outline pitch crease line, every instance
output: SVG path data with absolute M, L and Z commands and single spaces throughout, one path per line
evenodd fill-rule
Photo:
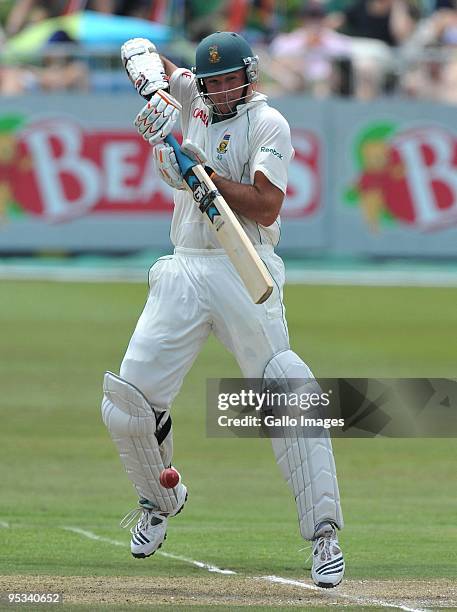
M 324 591 L 319 587 L 296 580 L 283 578 L 278 576 L 273 575 L 271 576 L 261 576 L 257 579 L 265 580 L 273 583 L 286 584 L 303 588 L 310 590 L 317 591 L 322 594 L 332 597 L 349 600 L 364 605 L 376 605 L 382 607 L 389 607 L 402 610 L 406 612 L 428 612 L 424 609 L 412 608 L 398 604 L 393 604 L 380 600 L 349 595 L 340 592 Z
M 216 566 L 195 560 L 189 559 L 189 558 L 174 554 L 163 551 L 158 551 L 158 554 L 167 557 L 185 562 L 192 564 L 202 569 L 205 569 L 210 572 L 218 573 L 228 575 L 234 575 L 238 573 L 231 570 L 226 569 L 222 569 Z
M 0 528 L 9 528 L 9 523 L 5 521 L 0 521 Z
M 330 598 L 343 599 L 360 604 L 369 605 L 376 605 L 382 607 L 399 609 L 405 612 L 427 612 L 426 610 L 417 608 L 412 608 L 398 604 L 393 604 L 379 600 L 367 598 L 361 598 L 344 594 L 339 591 L 333 592 L 296 580 L 270 575 L 272 576 L 260 576 L 253 579 L 262 580 L 274 583 L 286 584 L 318 592 L 321 596 L 326 596 Z M 233 570 L 223 569 L 216 566 L 171 553 L 159 551 L 155 554 L 185 562 L 210 572 L 228 575 L 240 575 Z M 127 543 L 97 535 L 94 533 L 77 527 L 65 526 L 64 530 L 78 534 L 93 540 L 108 543 L 117 546 L 125 547 Z
M 67 531 L 72 532 L 90 539 L 107 543 L 118 546 L 124 547 L 126 543 L 116 540 L 97 535 L 92 532 L 75 527 L 68 526 L 64 526 L 63 529 Z
M 182 556 L 162 551 L 157 551 L 156 554 L 191 564 L 201 569 L 205 569 L 210 572 L 229 575 L 230 574 L 236 574 L 236 572 L 227 569 L 222 569 L 216 566 L 195 560 Z M 127 543 L 97 535 L 92 532 L 75 527 L 63 527 L 63 529 L 81 535 L 90 539 L 107 543 L 117 546 L 125 547 Z

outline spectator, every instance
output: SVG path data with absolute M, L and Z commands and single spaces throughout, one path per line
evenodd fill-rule
M 457 105 L 457 9 L 440 9 L 428 18 L 421 21 L 416 31 L 404 48 L 404 60 L 408 69 L 405 73 L 402 82 L 402 89 L 409 96 Z
M 407 0 L 356 0 L 354 4 L 341 13 L 334 13 L 329 16 L 328 23 L 339 29 L 354 37 L 369 38 L 382 41 L 390 47 L 394 47 L 403 43 L 412 33 L 416 25 L 419 14 Z
M 8 36 L 13 36 L 23 29 L 27 25 L 52 17 L 57 16 L 64 10 L 66 3 L 62 0 L 52 0 L 45 2 L 38 0 L 17 0 L 8 15 L 5 26 L 5 31 Z
M 370 99 L 378 95 L 388 87 L 388 79 L 394 75 L 395 59 L 394 48 L 403 44 L 414 31 L 419 14 L 417 10 L 406 0 L 357 0 L 350 7 L 339 13 L 333 13 L 328 16 L 327 24 L 346 33 L 352 37 L 352 55 L 356 78 L 356 96 L 362 99 Z
M 109 0 L 111 5 L 111 10 L 107 11 L 118 15 L 129 16 L 144 19 L 157 19 L 160 15 L 155 15 L 154 6 L 154 2 L 151 0 Z
M 187 0 L 185 3 L 185 14 L 186 34 L 190 40 L 194 42 L 199 41 L 207 35 L 216 30 L 224 30 L 226 27 L 226 22 L 224 14 L 225 4 L 222 0 Z
M 316 2 L 309 2 L 302 12 L 302 26 L 288 34 L 282 34 L 276 37 L 270 47 L 271 53 L 274 61 L 270 65 L 270 74 L 276 77 L 283 86 L 290 91 L 307 91 L 314 95 L 323 96 L 340 91 L 341 87 L 341 74 L 337 68 L 340 62 L 335 61 L 350 55 L 350 38 L 326 26 L 325 19 L 325 13 L 322 5 Z
M 20 95 L 39 90 L 48 92 L 72 89 L 76 89 L 80 91 L 88 90 L 89 83 L 87 67 L 83 63 L 71 61 L 57 65 L 41 67 L 29 66 L 0 66 L 0 95 Z
M 266 43 L 270 43 L 279 30 L 279 17 L 276 0 L 252 0 L 249 2 L 245 2 L 245 11 L 240 11 L 239 18 L 231 12 L 227 14 L 228 30 L 241 32 L 245 38 L 255 44 Z M 230 10 L 233 1 L 228 3 L 226 10 Z
M 56 17 L 65 13 L 78 10 L 91 9 L 101 12 L 110 13 L 115 11 L 118 0 L 17 0 L 13 5 L 6 21 L 5 30 L 7 35 L 11 36 L 19 32 L 27 25 L 38 22 L 44 19 Z
M 0 65 L 0 95 L 20 95 L 39 90 L 48 92 L 75 89 L 81 91 L 89 91 L 89 72 L 86 64 L 69 56 L 66 48 L 59 52 L 48 53 L 43 56 L 43 66 L 26 65 L 16 66 Z M 48 44 L 65 43 L 75 43 L 65 32 L 57 31 L 50 37 Z M 55 46 L 57 52 L 59 47 Z

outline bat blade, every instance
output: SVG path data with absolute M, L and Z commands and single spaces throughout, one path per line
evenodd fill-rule
M 239 221 L 202 166 L 183 154 L 176 140 L 170 134 L 165 140 L 174 149 L 186 186 L 207 222 L 216 234 L 219 242 L 224 249 L 240 276 L 251 297 L 256 304 L 260 304 L 267 300 L 273 289 L 273 282 L 270 274 L 245 232 Z
M 273 288 L 273 282 L 270 274 L 245 232 L 239 221 L 206 172 L 201 165 L 196 165 L 192 171 L 199 183 L 199 187 L 190 187 L 192 194 L 200 209 L 215 232 L 219 242 L 226 252 L 240 276 L 253 301 L 257 304 L 263 303 L 271 295 Z

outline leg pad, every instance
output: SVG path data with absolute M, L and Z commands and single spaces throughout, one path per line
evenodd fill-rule
M 107 371 L 104 378 L 104 394 L 101 408 L 103 420 L 119 451 L 120 457 L 128 476 L 134 485 L 140 498 L 145 498 L 159 511 L 171 516 L 181 508 L 184 486 L 181 482 L 174 489 L 166 489 L 159 484 L 160 472 L 171 464 L 172 444 L 171 418 L 168 412 L 155 410 L 138 388 L 112 373 Z

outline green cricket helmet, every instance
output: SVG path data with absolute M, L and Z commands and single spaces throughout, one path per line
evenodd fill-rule
M 225 74 L 245 67 L 246 70 L 247 83 L 255 83 L 258 79 L 258 57 L 254 55 L 250 45 L 239 34 L 232 32 L 215 32 L 202 40 L 197 47 L 196 52 L 196 65 L 193 70 L 198 81 L 206 77 Z

